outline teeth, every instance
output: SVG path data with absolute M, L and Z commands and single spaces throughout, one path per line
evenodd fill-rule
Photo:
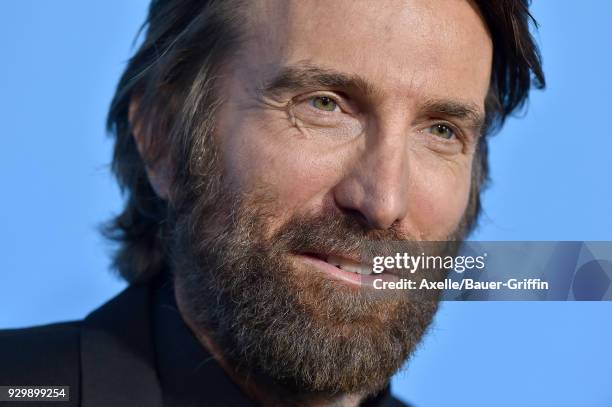
M 328 256 L 326 260 L 329 263 L 345 271 L 353 272 L 357 274 L 366 275 L 372 274 L 372 270 L 370 266 L 344 259 L 334 256 Z

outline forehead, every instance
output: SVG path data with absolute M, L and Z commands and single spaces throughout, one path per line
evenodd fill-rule
M 244 52 L 250 66 L 260 76 L 271 76 L 286 66 L 306 63 L 360 76 L 377 88 L 381 93 L 406 98 L 417 97 L 424 93 L 431 97 L 455 97 L 482 104 L 489 85 L 492 53 L 492 44 L 486 26 L 474 5 L 468 0 L 267 0 L 250 3 Z

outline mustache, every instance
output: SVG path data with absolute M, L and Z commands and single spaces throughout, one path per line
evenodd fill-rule
M 272 237 L 270 244 L 276 251 L 323 254 L 358 259 L 368 264 L 374 256 L 389 255 L 399 252 L 416 253 L 431 252 L 430 245 L 418 240 L 413 236 L 399 230 L 394 226 L 384 230 L 376 230 L 367 227 L 357 216 L 339 211 L 328 209 L 317 214 L 308 216 L 295 216 L 285 223 Z

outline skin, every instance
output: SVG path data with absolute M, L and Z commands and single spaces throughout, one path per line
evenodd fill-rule
M 478 133 L 478 123 L 450 116 L 437 107 L 431 108 L 432 101 L 444 101 L 467 106 L 482 118 L 485 97 L 489 86 L 492 45 L 484 24 L 474 8 L 467 1 L 390 1 L 386 2 L 334 1 L 334 8 L 324 1 L 271 1 L 262 3 L 255 9 L 250 39 L 225 74 L 226 102 L 219 113 L 218 134 L 229 179 L 240 191 L 260 185 L 273 186 L 278 204 L 278 226 L 293 213 L 313 213 L 330 203 L 345 211 L 356 213 L 371 229 L 386 229 L 392 226 L 412 237 L 427 240 L 444 239 L 457 225 L 467 205 L 473 156 Z M 278 75 L 288 68 L 300 71 L 313 69 L 359 79 L 368 89 L 352 86 L 322 86 L 318 84 L 265 91 Z M 452 125 L 457 136 L 447 140 L 437 134 L 449 134 L 431 127 L 437 124 Z M 338 101 L 334 112 L 321 111 L 321 95 Z
M 316 213 L 330 205 L 350 214 L 372 230 L 395 229 L 411 238 L 421 240 L 443 240 L 456 228 L 467 206 L 473 157 L 484 113 L 484 101 L 490 84 L 492 49 L 490 36 L 475 6 L 464 0 L 394 0 L 373 2 L 350 0 L 268 0 L 249 5 L 245 42 L 241 50 L 222 72 L 220 94 L 224 101 L 218 113 L 216 140 L 220 147 L 227 181 L 236 191 L 251 191 L 261 187 L 273 192 L 276 205 L 268 232 L 276 231 L 291 215 Z M 149 168 L 149 176 L 160 197 L 168 196 L 168 182 L 162 169 Z M 241 383 L 253 396 L 265 402 L 263 395 L 270 392 Z M 344 405 L 356 405 L 360 398 L 354 394 L 335 400 Z M 215 350 L 204 332 L 198 335 L 207 348 Z M 135 134 L 139 146 L 143 146 L 143 135 L 136 127 Z M 295 263 L 297 268 L 305 268 L 298 256 Z

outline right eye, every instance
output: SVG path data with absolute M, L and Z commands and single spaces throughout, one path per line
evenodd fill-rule
M 363 133 L 364 124 L 356 105 L 350 101 L 350 99 L 341 94 L 328 91 L 327 92 L 319 91 L 319 92 L 306 94 L 295 97 L 289 105 L 288 113 L 294 126 L 298 128 L 303 132 L 313 136 L 324 136 L 329 140 L 334 140 L 336 142 L 353 138 L 358 136 Z
M 314 96 L 309 99 L 309 104 L 315 108 L 319 110 L 330 112 L 336 111 L 339 107 L 336 101 L 330 97 L 326 96 Z
M 455 131 L 449 126 L 445 124 L 441 123 L 439 123 L 432 126 L 431 125 L 428 129 L 430 133 L 438 137 L 448 140 L 450 140 L 456 137 Z

